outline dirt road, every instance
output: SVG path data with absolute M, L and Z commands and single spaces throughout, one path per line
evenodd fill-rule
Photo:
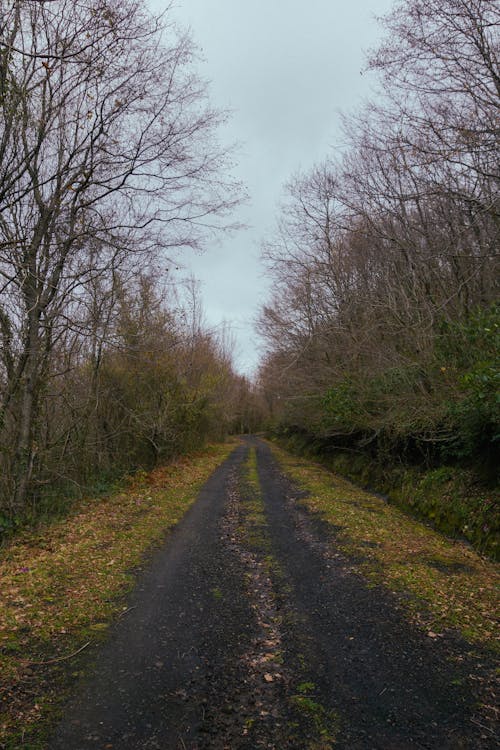
M 94 654 L 89 673 L 65 711 L 64 718 L 50 744 L 51 750 L 86 750 L 92 748 L 120 750 L 208 750 L 268 748 L 376 750 L 497 748 L 492 732 L 473 719 L 476 701 L 470 676 L 474 668 L 466 644 L 451 638 L 433 640 L 409 625 L 395 596 L 379 587 L 372 588 L 354 571 L 353 561 L 337 552 L 334 533 L 296 506 L 299 491 L 284 477 L 265 443 L 250 437 L 221 465 L 203 489 L 199 499 L 153 559 L 147 573 L 142 574 L 125 614 L 114 626 L 107 641 Z

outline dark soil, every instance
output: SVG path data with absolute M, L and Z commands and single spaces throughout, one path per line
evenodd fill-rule
M 299 493 L 280 471 L 265 443 L 249 437 L 212 476 L 197 501 L 140 578 L 127 610 L 88 664 L 88 675 L 66 708 L 64 717 L 49 745 L 50 750 L 112 749 L 117 750 L 231 750 L 261 748 L 400 750 L 419 748 L 430 750 L 486 750 L 497 746 L 492 728 L 477 712 L 481 679 L 490 667 L 487 656 L 476 653 L 468 644 L 447 636 L 433 641 L 406 621 L 397 598 L 382 588 L 370 588 L 335 546 L 334 529 L 325 527 L 297 505 Z M 250 446 L 256 449 L 265 514 L 259 522 L 251 521 L 251 488 L 241 471 Z

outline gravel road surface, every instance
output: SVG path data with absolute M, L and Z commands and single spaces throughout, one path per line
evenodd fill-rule
M 336 549 L 334 532 L 296 505 L 301 493 L 280 470 L 267 445 L 257 438 L 247 438 L 213 474 L 194 505 L 140 575 L 126 612 L 110 630 L 109 638 L 90 655 L 85 677 L 66 707 L 63 719 L 49 745 L 50 750 L 227 750 L 266 748 L 370 750 L 486 750 L 498 746 L 492 731 L 477 719 L 474 675 L 484 661 L 464 643 L 450 637 L 433 640 L 408 623 L 397 597 L 380 587 L 370 588 L 355 570 L 355 563 Z

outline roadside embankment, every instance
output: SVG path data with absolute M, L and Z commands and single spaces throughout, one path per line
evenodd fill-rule
M 383 494 L 387 500 L 420 519 L 430 522 L 434 528 L 451 537 L 465 539 L 479 552 L 495 560 L 500 560 L 500 494 L 497 488 L 486 482 L 471 469 L 453 465 L 430 469 L 402 464 L 396 465 L 374 460 L 361 451 L 329 450 L 314 447 L 303 437 L 296 436 L 278 440 L 279 445 L 294 453 L 319 462 L 329 469 L 366 489 Z
M 273 446 L 273 452 L 283 469 L 303 490 L 302 505 L 325 521 L 334 532 L 338 549 L 358 560 L 359 570 L 374 588 L 381 584 L 400 595 L 413 620 L 433 638 L 439 638 L 447 631 L 456 631 L 470 643 L 497 652 L 499 645 L 498 618 L 498 565 L 480 556 L 465 542 L 448 538 L 378 496 L 364 490 L 323 467 Z

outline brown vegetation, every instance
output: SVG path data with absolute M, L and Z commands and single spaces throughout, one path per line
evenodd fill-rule
M 482 0 L 405 0 L 384 19 L 388 39 L 370 56 L 369 67 L 380 75 L 382 90 L 378 99 L 344 121 L 348 146 L 341 158 L 332 159 L 290 180 L 275 235 L 264 244 L 264 257 L 275 280 L 275 294 L 261 312 L 260 328 L 267 341 L 267 354 L 261 370 L 261 381 L 274 428 L 321 450 L 360 452 L 381 464 L 418 465 L 428 469 L 461 462 L 490 481 L 495 473 L 499 418 L 498 383 L 499 320 L 497 298 L 499 219 L 498 124 L 500 105 L 500 82 L 498 64 L 500 13 L 495 4 Z M 452 527 L 458 533 L 477 526 L 472 538 L 494 548 L 493 538 L 498 532 L 498 518 L 490 507 L 477 509 L 466 519 L 450 507 L 450 518 L 463 518 Z
M 229 154 L 216 143 L 216 128 L 225 117 L 210 106 L 204 84 L 193 74 L 193 44 L 172 25 L 170 9 L 156 19 L 138 0 L 28 2 L 11 0 L 2 6 L 0 30 L 0 531 L 40 512 L 48 493 L 78 491 L 89 481 L 146 464 L 201 443 L 208 435 L 221 434 L 233 419 L 231 395 L 234 379 L 226 346 L 220 336 L 204 330 L 196 294 L 191 285 L 176 291 L 168 257 L 178 248 L 200 248 L 208 233 L 228 227 L 227 215 L 242 193 L 229 176 Z
M 260 375 L 274 418 L 283 428 L 302 431 L 327 444 L 365 450 L 375 455 L 433 464 L 463 459 L 492 468 L 498 421 L 496 357 L 499 331 L 496 280 L 498 268 L 498 125 L 500 82 L 497 63 L 500 15 L 494 4 L 482 0 L 443 2 L 412 0 L 399 3 L 385 21 L 389 40 L 371 55 L 370 67 L 381 74 L 384 96 L 344 122 L 349 146 L 342 158 L 331 160 L 290 181 L 276 234 L 264 244 L 264 256 L 275 279 L 275 295 L 261 312 L 261 329 L 268 342 L 268 352 Z

